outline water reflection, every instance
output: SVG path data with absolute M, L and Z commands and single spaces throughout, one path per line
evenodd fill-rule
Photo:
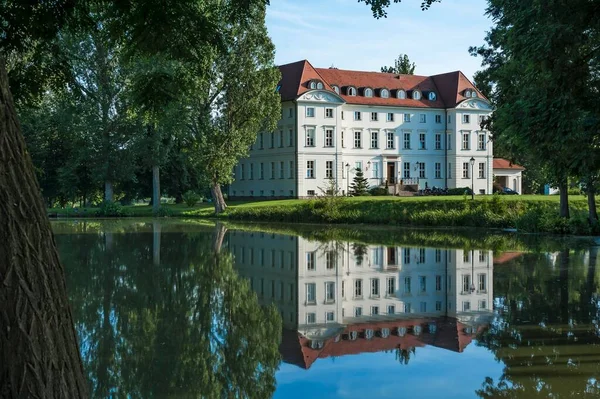
M 597 247 L 539 240 L 531 248 L 512 237 L 487 237 L 485 241 L 512 251 L 493 251 L 484 245 L 456 245 L 469 240 L 455 235 L 444 248 L 444 234 L 418 232 L 385 241 L 363 239 L 355 241 L 345 238 L 356 233 L 324 234 L 329 238 L 315 241 L 314 234 L 282 234 L 157 220 L 117 222 L 110 221 L 54 222 L 57 244 L 67 271 L 68 284 L 82 355 L 94 397 L 156 398 L 161 397 L 269 397 L 274 393 L 283 397 L 341 397 L 341 375 L 361 370 L 346 397 L 360 397 L 365 389 L 383 385 L 377 377 L 388 371 L 389 391 L 379 390 L 373 397 L 397 397 L 398 390 L 423 397 L 542 398 L 600 395 L 600 346 Z M 439 248 L 420 246 L 415 238 L 428 236 Z M 407 365 L 402 374 L 394 373 L 394 365 Z M 452 386 L 452 390 L 442 389 L 435 381 Z M 351 358 L 363 361 L 350 367 Z

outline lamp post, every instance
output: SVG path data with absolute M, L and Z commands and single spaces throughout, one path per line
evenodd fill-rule
M 474 168 L 475 160 L 473 156 L 470 160 L 471 169 L 472 187 L 471 185 L 472 196 L 472 200 L 474 200 Z
M 471 282 L 470 291 L 472 295 L 475 291 L 474 276 L 474 250 L 471 250 L 471 257 L 472 269 Z
M 346 171 L 347 187 L 346 194 L 348 197 L 349 193 L 349 172 L 350 164 L 348 163 L 346 163 L 345 168 L 346 166 Z

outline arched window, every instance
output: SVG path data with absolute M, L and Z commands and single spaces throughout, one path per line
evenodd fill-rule
M 334 85 L 335 86 L 332 86 L 334 91 L 338 94 L 340 94 L 340 90 L 339 87 Z
M 347 90 L 347 95 L 352 96 L 356 96 L 356 89 L 353 87 L 348 87 Z
M 414 90 L 413 93 L 412 98 L 415 100 L 420 100 L 421 98 L 421 92 L 417 90 Z
M 372 97 L 373 95 L 373 90 L 369 88 L 366 88 L 364 91 L 365 98 L 366 97 Z
M 472 97 L 471 96 L 471 91 L 467 90 L 465 93 L 465 96 L 468 98 Z
M 476 92 L 477 91 L 472 91 L 471 93 L 471 97 L 476 98 L 478 96 Z
M 397 94 L 397 98 L 400 99 L 406 99 L 406 92 L 403 90 L 398 90 Z
M 315 81 L 311 81 L 309 85 L 309 88 L 312 89 L 316 89 L 316 83 Z
M 380 94 L 382 98 L 389 98 L 389 91 L 386 89 L 381 89 L 381 90 Z
M 413 330 L 413 334 L 416 336 L 420 335 L 422 330 L 422 327 L 419 325 L 415 326 L 414 326 Z
M 317 89 L 323 89 L 323 84 L 322 82 L 318 82 L 317 85 Z
M 428 99 L 431 101 L 435 101 L 437 97 L 435 92 L 430 92 L 428 96 Z
M 398 327 L 397 332 L 398 336 L 402 337 L 406 335 L 407 329 L 404 327 Z

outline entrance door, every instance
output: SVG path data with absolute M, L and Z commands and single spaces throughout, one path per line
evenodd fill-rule
M 390 265 L 396 265 L 396 247 L 387 247 L 387 264 Z
M 388 162 L 387 165 L 387 180 L 388 184 L 394 184 L 395 182 L 395 162 Z

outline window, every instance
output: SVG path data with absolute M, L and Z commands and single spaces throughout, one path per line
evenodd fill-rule
M 333 129 L 326 129 L 325 132 L 325 147 L 333 147 Z
M 465 301 L 464 303 L 463 301 L 463 311 L 468 312 L 466 311 L 470 311 L 470 303 L 469 301 Z
M 447 149 L 450 150 L 452 149 L 452 134 L 447 134 Z
M 403 90 L 398 90 L 397 94 L 397 98 L 400 99 L 406 99 L 406 92 Z
M 377 131 L 373 131 L 372 133 L 371 131 L 371 148 L 373 149 L 378 148 L 378 133 Z
M 362 298 L 362 281 L 361 279 L 357 279 L 356 281 L 355 279 L 354 293 L 354 297 L 360 298 L 361 296 Z
M 451 174 L 452 169 L 452 165 L 450 162 L 448 165 L 447 174 L 447 178 L 450 179 L 452 178 L 452 172 Z
M 420 123 L 426 123 L 426 114 L 420 114 L 420 118 L 419 119 Z
M 306 117 L 314 117 L 315 115 L 315 108 L 313 107 L 307 107 L 306 110 Z
M 293 116 L 293 108 L 289 108 L 288 111 L 288 118 L 292 118 Z
M 419 136 L 419 149 L 423 149 L 422 150 L 426 149 L 426 137 L 425 133 L 420 133 Z
M 387 313 L 390 314 L 395 314 L 395 306 L 393 305 L 388 305 L 387 309 Z
M 435 252 L 435 261 L 436 263 L 440 263 L 441 261 L 441 249 L 436 249 Z
M 306 318 L 307 325 L 308 324 L 312 324 L 316 323 L 316 314 L 314 313 L 307 313 Z
M 486 148 L 486 142 L 485 133 L 484 135 L 483 133 L 478 135 L 478 150 L 485 150 Z
M 423 313 L 427 312 L 427 305 L 426 307 L 427 303 L 425 302 L 420 302 L 420 312 Z
M 466 114 L 463 114 L 462 118 L 462 122 L 465 124 L 469 124 L 470 122 L 470 115 Z
M 264 149 L 264 133 L 260 132 L 262 133 L 259 133 L 259 149 Z
M 411 114 L 405 113 L 403 117 L 405 123 L 406 122 L 410 122 L 411 120 Z
M 487 120 L 486 116 L 480 115 L 478 118 L 480 128 L 482 124 Z
M 479 274 L 478 277 L 478 290 L 481 292 L 485 292 L 487 288 L 486 281 L 486 274 Z
M 251 163 L 249 165 L 249 179 L 252 180 L 253 180 L 253 169 L 254 171 L 253 165 L 255 164 Z
M 342 148 L 345 148 L 344 139 L 344 131 L 342 131 L 341 134 L 341 144 Z
M 389 149 L 394 149 L 394 133 L 392 132 L 388 132 L 387 135 L 387 143 L 386 148 Z
M 355 111 L 354 114 L 354 120 L 359 121 L 361 120 L 361 112 L 359 111 Z
M 371 121 L 378 121 L 378 113 L 376 112 L 371 112 Z
M 435 164 L 435 178 L 437 179 L 441 179 L 441 163 L 437 162 Z
M 425 163 L 423 162 L 418 162 L 419 174 L 419 178 L 425 178 Z
M 360 171 L 364 170 L 362 168 L 362 161 L 357 161 L 356 160 L 354 169 L 357 170 L 362 170 Z
M 326 108 L 325 111 L 325 118 L 333 118 L 333 109 L 331 108 Z
M 369 88 L 366 88 L 364 91 L 365 98 L 366 97 L 372 97 L 373 95 L 373 90 Z
M 322 82 L 318 82 L 317 85 L 317 89 L 321 90 L 324 87 Z
M 315 269 L 315 252 L 306 252 L 306 260 L 307 270 L 314 271 Z M 272 262 L 274 262 L 274 257 L 275 259 L 274 252 L 272 254 Z
M 310 196 L 315 196 L 315 190 L 307 190 L 307 195 Z
M 463 252 L 463 262 L 465 263 L 469 263 L 470 261 L 470 252 L 466 250 L 464 251 Z
M 436 308 L 435 307 L 436 311 L 441 311 L 442 309 L 442 302 L 440 301 L 436 301 L 436 306 L 435 304 Z
M 428 95 L 429 102 L 430 101 L 435 101 L 437 97 L 436 93 L 434 92 L 430 92 Z
M 294 178 L 294 161 L 289 161 L 289 178 L 292 179 Z
M 240 180 L 244 180 L 245 171 L 245 167 L 243 163 L 241 164 L 240 165 Z
M 371 306 L 371 315 L 378 315 L 379 313 L 379 307 L 377 306 Z
M 289 147 L 293 147 L 294 145 L 294 136 L 293 129 L 289 129 L 289 133 L 288 144 Z
M 334 269 L 335 265 L 335 253 L 331 251 L 327 251 L 326 254 L 326 268 L 329 270 Z
M 465 90 L 465 97 L 470 98 L 471 96 L 471 91 L 467 90 L 466 92 Z
M 362 307 L 355 307 L 355 311 L 354 313 L 355 317 L 359 317 L 362 316 Z
M 393 122 L 394 120 L 394 113 L 387 113 L 386 121 L 387 120 L 389 122 Z
M 486 260 L 486 252 L 482 250 L 480 250 L 479 253 L 479 262 L 485 262 Z
M 356 89 L 353 87 L 348 87 L 347 90 L 347 95 L 352 96 L 356 96 Z
M 315 178 L 315 174 L 314 167 L 315 161 L 307 161 L 307 166 L 306 177 L 309 178 Z
M 441 140 L 441 135 L 440 133 L 436 133 L 435 136 L 435 148 L 436 150 L 440 150 L 442 149 Z
M 326 161 L 326 178 L 330 179 L 333 178 L 333 161 Z
M 264 179 L 264 163 L 261 162 L 260 164 L 259 175 L 259 179 Z
M 389 91 L 386 89 L 381 89 L 380 94 L 381 97 L 384 98 L 388 98 L 389 96 Z
M 355 131 L 354 134 L 354 148 L 361 148 L 361 132 L 359 131 Z
M 442 276 L 440 275 L 436 275 L 435 278 L 435 290 L 439 292 L 442 288 Z
M 374 297 L 379 297 L 379 279 L 374 278 L 376 279 L 371 279 L 371 296 Z
M 412 94 L 412 98 L 415 100 L 420 100 L 421 98 L 421 92 L 417 90 L 414 90 Z
M 309 85 L 309 88 L 312 89 L 316 89 L 316 83 L 315 81 L 311 81 Z
M 485 178 L 485 163 L 479 163 L 478 178 L 483 179 Z
M 326 312 L 326 323 L 331 322 L 335 321 L 334 320 L 334 312 L 330 311 L 332 312 Z
M 462 288 L 462 292 L 465 293 L 469 292 L 471 284 L 471 276 L 469 275 L 463 275 L 463 281 Z
M 470 148 L 470 146 L 469 133 L 463 133 L 462 150 L 469 150 Z
M 411 311 L 411 303 L 404 303 L 404 313 L 411 313 L 412 309 Z
M 376 161 L 372 163 L 372 177 L 374 178 L 378 178 L 380 174 L 379 171 L 379 162 Z
M 468 179 L 470 176 L 469 169 L 469 162 L 465 162 L 464 164 L 463 162 L 463 177 L 464 179 Z
M 451 115 L 447 115 L 447 123 L 450 124 L 451 122 Z
M 282 148 L 284 147 L 284 135 L 283 130 L 281 130 L 279 136 L 279 147 Z
M 279 177 L 280 179 L 284 179 L 284 162 L 282 161 L 280 162 Z
M 386 291 L 387 295 L 394 295 L 396 290 L 395 283 L 395 278 L 393 277 L 388 277 L 387 280 Z
M 306 303 L 309 304 L 315 304 L 316 302 L 316 284 L 314 283 L 310 283 L 306 284 Z
M 411 278 L 409 277 L 405 277 L 404 282 L 404 293 L 406 294 L 410 294 L 411 292 Z
M 307 128 L 306 133 L 306 146 L 309 147 L 314 147 L 315 145 L 315 129 L 313 128 Z
M 437 124 L 441 124 L 442 119 L 441 115 L 435 115 L 435 123 Z
M 410 178 L 410 163 L 408 162 L 404 162 L 403 167 L 403 178 L 407 179 Z
M 410 141 L 411 135 L 410 133 L 404 133 L 404 143 L 403 148 L 406 149 L 410 149 L 411 145 Z
M 335 283 L 333 282 L 327 282 L 325 283 L 325 287 L 326 301 L 329 302 L 334 302 L 335 300 Z
M 426 292 L 426 276 L 419 276 L 419 286 L 421 294 Z

